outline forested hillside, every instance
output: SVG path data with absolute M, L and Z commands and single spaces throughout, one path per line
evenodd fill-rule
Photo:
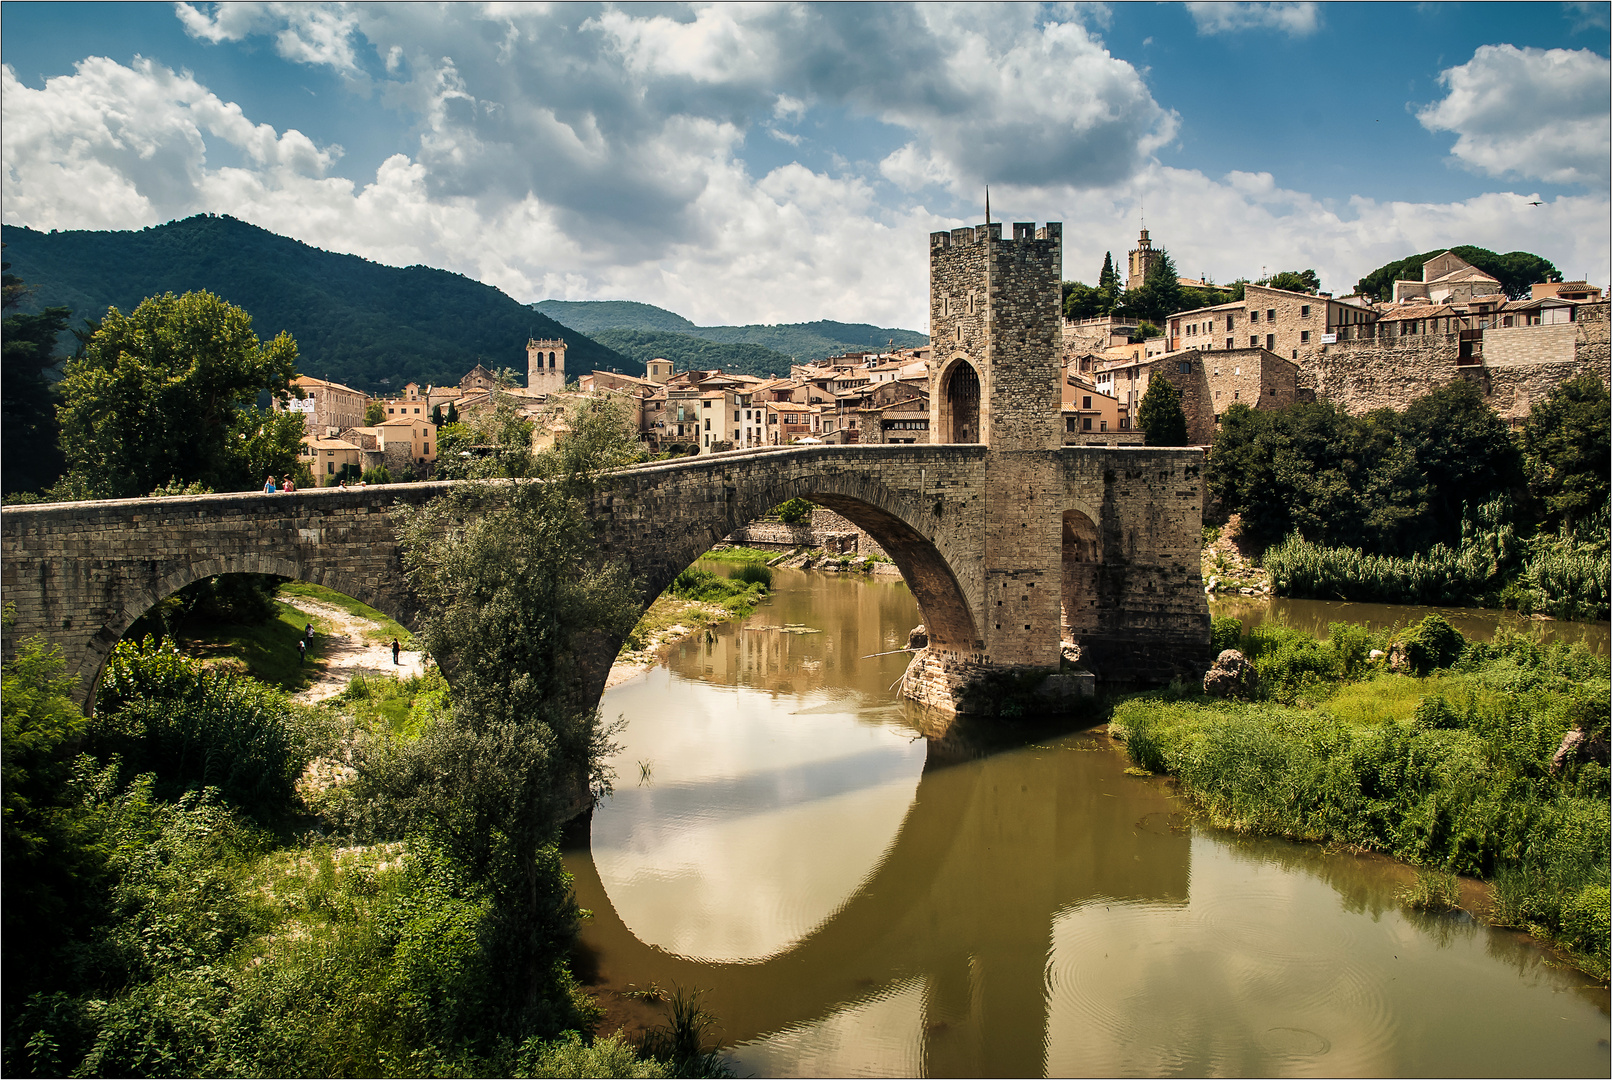
M 886 348 L 892 341 L 897 349 L 927 345 L 927 335 L 915 331 L 823 320 L 807 323 L 729 326 L 698 326 L 673 312 L 646 304 L 627 301 L 572 301 L 544 300 L 532 306 L 570 328 L 589 335 L 608 330 L 656 331 L 690 335 L 718 343 L 756 345 L 802 362 L 854 351 Z
M 257 335 L 266 340 L 285 329 L 297 340 L 300 373 L 329 378 L 372 393 L 400 388 L 405 382 L 454 383 L 477 363 L 525 371 L 525 343 L 529 336 L 566 338 L 573 371 L 627 366 L 623 358 L 574 330 L 566 328 L 497 289 L 458 274 L 422 266 L 389 267 L 354 256 L 324 251 L 226 216 L 197 216 L 138 231 L 75 231 L 44 233 L 22 227 L 4 226 L 5 257 L 13 273 L 34 290 L 23 307 L 31 311 L 58 304 L 72 308 L 75 320 L 101 317 L 111 305 L 126 313 L 150 295 L 206 289 L 251 313 Z
M 683 333 L 627 329 L 611 329 L 593 332 L 594 339 L 627 358 L 632 364 L 622 370 L 642 375 L 647 361 L 658 357 L 671 360 L 676 371 L 719 368 L 727 373 L 775 377 L 788 376 L 792 362 L 790 356 L 757 345 L 741 343 L 720 343 Z

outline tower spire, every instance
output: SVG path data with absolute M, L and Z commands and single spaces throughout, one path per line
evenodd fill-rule
M 991 222 L 989 196 L 989 187 L 987 183 L 985 187 L 985 222 L 988 226 Z

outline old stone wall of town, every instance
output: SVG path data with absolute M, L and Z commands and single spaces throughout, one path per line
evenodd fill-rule
M 1612 351 L 1609 347 L 1607 304 L 1580 306 L 1575 323 L 1484 330 L 1482 363 L 1458 364 L 1459 336 L 1451 333 L 1346 340 L 1329 346 L 1303 364 L 1299 385 L 1309 385 L 1320 399 L 1335 402 L 1354 415 L 1385 407 L 1402 410 L 1417 398 L 1460 378 L 1475 382 L 1501 416 L 1513 423 L 1522 423 L 1534 403 L 1546 397 L 1557 385 L 1588 370 L 1605 382 L 1612 382 Z
M 768 550 L 787 551 L 802 547 L 819 548 L 837 554 L 855 554 L 888 557 L 872 536 L 846 518 L 826 508 L 814 508 L 810 520 L 796 524 L 788 524 L 775 520 L 760 520 L 751 522 L 724 538 L 724 542 Z

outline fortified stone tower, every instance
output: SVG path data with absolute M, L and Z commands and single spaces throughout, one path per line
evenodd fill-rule
M 1059 661 L 1062 548 L 1061 518 L 1045 510 L 1063 497 L 1063 470 L 1056 456 L 1061 446 L 1061 223 L 1051 222 L 1037 231 L 1033 223 L 1014 223 L 1012 240 L 1004 240 L 1000 223 L 931 234 L 931 432 L 934 443 L 984 443 L 986 450 L 984 577 L 986 583 L 982 659 L 991 666 L 1057 667 Z
M 528 359 L 527 388 L 536 392 L 547 393 L 562 391 L 565 386 L 565 354 L 567 346 L 563 339 L 530 339 L 527 345 Z

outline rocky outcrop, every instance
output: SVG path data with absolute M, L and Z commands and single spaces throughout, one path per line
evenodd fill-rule
M 927 629 L 924 624 L 920 624 L 910 631 L 906 648 L 913 651 L 927 647 L 929 640 Z
M 1203 685 L 1204 692 L 1212 696 L 1228 698 L 1246 698 L 1251 697 L 1256 685 L 1256 674 L 1253 666 L 1239 650 L 1226 649 L 1219 654 L 1214 665 L 1204 676 Z
M 1551 772 L 1559 772 L 1572 764 L 1583 761 L 1594 761 L 1604 766 L 1609 763 L 1609 746 L 1605 732 L 1592 736 L 1583 729 L 1576 727 L 1566 733 L 1551 762 Z

